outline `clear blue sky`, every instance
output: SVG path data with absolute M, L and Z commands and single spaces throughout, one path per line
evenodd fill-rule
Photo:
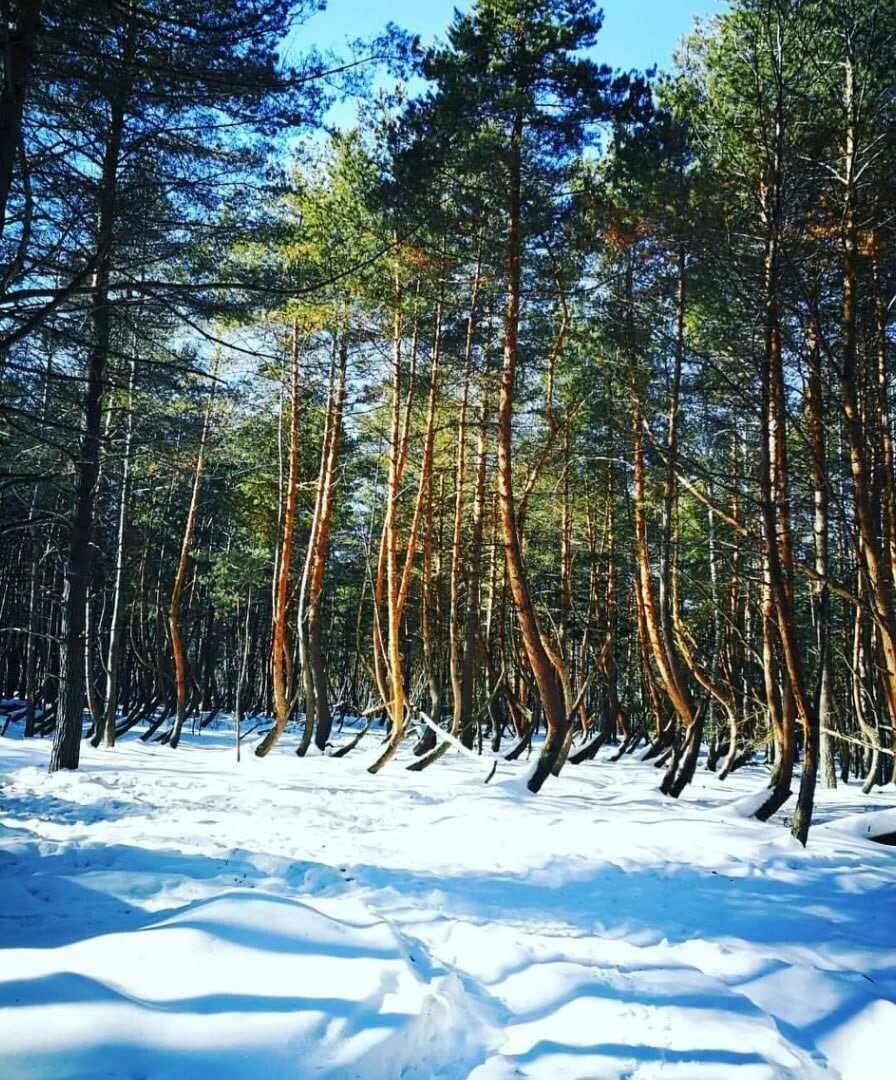
M 603 0 L 604 26 L 599 39 L 596 58 L 617 68 L 645 68 L 655 64 L 668 68 L 679 39 L 691 29 L 694 16 L 713 15 L 724 8 L 724 0 Z M 460 0 L 351 0 L 328 0 L 326 10 L 313 15 L 296 35 L 295 42 L 299 46 L 312 43 L 321 48 L 339 49 L 347 38 L 364 37 L 376 34 L 390 21 L 421 36 L 427 42 L 442 34 L 451 20 L 455 7 L 465 10 L 470 5 Z

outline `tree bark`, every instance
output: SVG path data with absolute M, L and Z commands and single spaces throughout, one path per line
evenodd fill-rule
M 466 578 L 466 619 L 462 619 L 460 597 L 463 574 L 463 520 L 465 503 L 467 419 L 470 391 L 473 344 L 476 322 L 481 262 L 478 257 L 471 292 L 470 305 L 465 338 L 463 379 L 456 440 L 454 519 L 453 523 L 451 566 L 449 593 L 449 670 L 452 693 L 452 716 L 451 733 L 456 736 L 463 730 L 470 717 L 471 705 L 471 680 L 465 677 L 465 662 L 468 652 L 467 636 L 470 629 L 470 611 L 475 609 L 475 599 L 470 589 L 473 560 L 479 557 L 480 551 L 471 551 Z M 481 549 L 481 507 L 478 502 L 478 480 L 477 476 L 477 499 L 474 505 L 474 525 L 479 520 L 479 536 Z
M 183 538 L 169 604 L 168 621 L 174 676 L 176 706 L 174 723 L 168 743 L 173 750 L 178 747 L 187 711 L 187 688 L 188 666 L 180 623 L 180 604 L 186 580 L 195 533 L 200 503 L 207 443 L 216 384 L 213 380 L 204 416 Z
M 430 370 L 430 380 L 419 482 L 405 553 L 403 566 L 400 565 L 397 525 L 397 509 L 400 496 L 400 485 L 407 453 L 410 404 L 409 399 L 404 432 L 399 436 L 397 402 L 400 396 L 401 355 L 400 350 L 400 316 L 396 315 L 397 324 L 395 340 L 392 432 L 390 440 L 390 480 L 385 527 L 387 600 L 388 612 L 388 662 L 391 699 L 389 705 L 392 728 L 387 746 L 368 771 L 375 775 L 392 759 L 405 735 L 407 722 L 406 707 L 405 675 L 403 667 L 402 624 L 431 477 L 434 445 L 436 404 L 438 393 L 442 332 L 443 300 L 441 284 L 437 307 Z
M 108 749 L 114 746 L 116 735 L 116 725 L 124 634 L 124 620 L 126 604 L 125 587 L 125 562 L 127 542 L 128 511 L 131 488 L 131 463 L 134 429 L 133 401 L 136 367 L 136 362 L 133 357 L 130 363 L 127 396 L 127 413 L 125 441 L 123 451 L 122 474 L 119 496 L 119 510 L 113 590 L 113 602 L 106 662 L 106 687 L 103 715 L 94 737 L 94 747 L 102 741 Z
M 290 360 L 290 436 L 288 466 L 279 556 L 278 560 L 272 629 L 271 672 L 274 709 L 274 725 L 254 749 L 257 757 L 265 757 L 280 739 L 290 714 L 293 696 L 291 673 L 288 657 L 287 621 L 289 612 L 289 588 L 297 511 L 300 435 L 300 352 L 298 322 L 293 320 Z
M 511 139 L 507 247 L 507 282 L 503 360 L 499 397 L 497 470 L 501 520 L 509 587 L 516 611 L 524 647 L 534 678 L 546 723 L 546 736 L 539 759 L 528 782 L 529 791 L 538 792 L 562 754 L 569 724 L 557 675 L 544 643 L 530 595 L 517 525 L 513 489 L 512 454 L 513 402 L 517 360 L 520 311 L 522 239 L 521 222 L 521 151 L 523 135 L 522 111 L 517 110 Z
M 345 397 L 348 344 L 348 326 L 342 329 L 338 346 L 338 363 L 329 390 L 328 414 L 318 497 L 309 545 L 305 618 L 307 630 L 307 661 L 311 672 L 315 704 L 315 744 L 322 753 L 330 737 L 332 720 L 322 646 L 322 608 L 323 590 L 336 489 L 336 476 L 339 458 L 343 406 Z
M 83 663 L 87 597 L 93 564 L 93 535 L 96 489 L 99 472 L 103 398 L 111 335 L 111 308 L 109 295 L 119 164 L 124 126 L 124 109 L 119 96 L 111 102 L 109 129 L 104 154 L 99 193 L 97 247 L 98 257 L 92 286 L 92 342 L 88 356 L 83 429 L 77 466 L 77 493 L 65 568 L 59 650 L 59 693 L 56 728 L 49 764 L 49 772 L 78 768 L 82 731 L 85 683 Z

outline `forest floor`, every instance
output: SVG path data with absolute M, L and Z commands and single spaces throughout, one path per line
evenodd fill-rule
M 896 815 L 896 789 L 863 796 L 855 783 L 819 795 L 818 821 L 805 851 L 788 835 L 785 812 L 766 825 L 743 815 L 767 775 L 759 765 L 741 770 L 724 784 L 704 770 L 676 804 L 657 794 L 658 771 L 632 758 L 570 766 L 535 798 L 523 789 L 527 763 L 501 763 L 489 785 L 483 783 L 490 765 L 451 753 L 422 774 L 404 771 L 409 751 L 375 777 L 365 772 L 377 749 L 372 734 L 347 758 L 295 758 L 293 737 L 262 762 L 246 747 L 239 766 L 225 732 L 206 732 L 173 751 L 126 738 L 112 753 L 84 748 L 79 773 L 46 775 L 49 742 L 0 741 L 0 1077 L 17 1078 L 399 1078 L 677 1078 L 681 1080 L 838 1077 L 877 1080 L 896 1075 L 896 850 L 862 837 L 869 810 Z

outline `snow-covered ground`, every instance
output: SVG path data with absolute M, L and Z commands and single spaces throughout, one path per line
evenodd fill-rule
M 744 769 L 724 784 L 704 770 L 676 804 L 657 794 L 658 771 L 633 759 L 571 766 L 533 798 L 521 786 L 527 763 L 501 763 L 491 784 L 482 783 L 490 765 L 451 753 L 423 773 L 407 773 L 400 757 L 375 778 L 365 771 L 377 749 L 372 734 L 346 759 L 295 758 L 292 739 L 262 762 L 248 750 L 238 766 L 223 733 L 206 733 L 175 750 L 126 740 L 111 753 L 83 748 L 81 772 L 47 776 L 48 742 L 0 741 L 0 1078 L 399 1078 L 679 1078 L 683 1080 L 837 1077 L 882 1080 L 896 1075 L 896 849 L 866 839 L 867 822 L 846 815 L 896 808 L 894 788 L 864 798 L 855 785 L 820 794 L 819 821 L 803 851 L 778 819 L 766 825 L 745 817 L 737 802 L 764 782 L 761 768 Z

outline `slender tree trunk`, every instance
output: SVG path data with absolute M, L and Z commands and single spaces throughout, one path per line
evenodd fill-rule
M 744 668 L 741 662 L 741 592 L 740 579 L 742 556 L 739 534 L 735 540 L 731 556 L 731 567 L 728 594 L 728 629 L 726 647 L 723 654 L 724 669 L 734 700 L 734 708 L 728 715 L 728 751 L 719 776 L 723 781 L 733 770 L 738 757 L 738 721 L 743 715 L 747 700 L 746 687 L 742 681 Z M 730 516 L 738 535 L 741 527 L 739 461 L 738 447 L 739 437 L 736 433 L 732 436 L 731 457 L 731 507 Z M 743 640 L 749 636 L 744 629 Z M 743 610 L 748 612 L 748 603 Z
M 807 422 L 813 480 L 815 569 L 817 577 L 814 590 L 816 645 L 818 653 L 818 701 L 817 708 L 820 733 L 819 755 L 822 778 L 826 788 L 836 788 L 836 779 L 831 738 L 828 732 L 832 725 L 831 647 L 830 598 L 828 583 L 829 566 L 828 477 L 825 437 L 820 353 L 815 326 L 810 331 L 808 346 Z
M 533 674 L 546 724 L 546 736 L 539 759 L 528 782 L 529 791 L 538 792 L 562 754 L 569 723 L 557 674 L 544 643 L 530 595 L 516 519 L 513 489 L 512 446 L 514 388 L 518 355 L 518 334 L 520 313 L 522 237 L 521 228 L 521 151 L 523 135 L 522 113 L 517 111 L 512 137 L 507 234 L 508 256 L 503 363 L 499 395 L 497 469 L 500 512 L 509 587 L 516 611 L 525 651 Z
M 480 583 L 486 499 L 487 446 L 488 428 L 490 410 L 489 401 L 490 393 L 488 385 L 484 383 L 482 391 L 477 449 L 475 489 L 472 526 L 467 564 L 466 585 L 466 606 L 461 665 L 461 686 L 460 731 L 471 721 L 473 709 L 475 684 L 475 663 L 479 653 Z
M 438 394 L 442 333 L 443 299 L 440 285 L 430 369 L 430 381 L 419 482 L 403 565 L 400 565 L 397 523 L 397 509 L 400 496 L 400 486 L 407 454 L 410 399 L 406 410 L 404 431 L 400 433 L 398 420 L 401 380 L 400 315 L 396 314 L 393 392 L 393 415 L 390 442 L 390 481 L 385 525 L 387 604 L 388 612 L 388 662 L 391 698 L 389 709 L 392 725 L 389 741 L 383 752 L 369 768 L 370 773 L 377 773 L 392 759 L 405 735 L 407 723 L 405 681 L 402 642 L 402 625 L 431 477 L 434 444 L 436 405 Z
M 872 715 L 869 720 L 869 713 L 873 714 L 874 694 L 874 682 L 870 670 L 870 631 L 859 605 L 854 612 L 851 675 L 851 689 L 853 709 L 860 730 L 870 750 L 868 757 L 868 769 L 863 787 L 863 794 L 870 793 L 876 780 L 880 754 L 879 736 Z M 866 592 L 860 575 L 858 582 L 858 595 L 860 599 Z M 857 775 L 860 771 L 862 758 L 858 757 L 855 771 Z
M 389 651 L 387 643 L 388 630 L 384 634 L 382 614 L 388 596 L 389 570 L 395 539 L 398 497 L 408 452 L 412 404 L 415 391 L 418 343 L 417 303 L 420 287 L 418 279 L 415 298 L 410 370 L 402 421 L 402 351 L 403 321 L 400 303 L 400 286 L 396 279 L 394 301 L 392 383 L 389 446 L 389 470 L 387 483 L 386 510 L 381 533 L 373 591 L 373 630 L 374 676 L 386 715 L 391 719 L 393 715 Z
M 59 648 L 59 690 L 56 729 L 49 765 L 50 772 L 78 768 L 84 708 L 84 649 L 86 604 L 93 563 L 92 550 L 96 489 L 99 472 L 103 397 L 111 336 L 111 307 L 109 295 L 118 172 L 125 113 L 118 97 L 112 103 L 100 185 L 97 245 L 98 258 L 92 287 L 92 342 L 88 356 L 83 428 L 77 468 L 77 491 L 64 574 L 62 613 Z
M 271 671 L 274 711 L 274 725 L 255 748 L 255 755 L 262 758 L 275 746 L 285 728 L 292 706 L 292 682 L 288 659 L 287 621 L 289 612 L 289 590 L 297 511 L 300 437 L 300 382 L 299 378 L 300 356 L 298 323 L 293 320 L 292 331 L 290 375 L 290 388 L 289 455 L 274 603 L 271 654 Z
M 469 719 L 469 702 L 464 702 L 464 665 L 462 657 L 466 656 L 466 642 L 461 640 L 462 634 L 466 634 L 469 618 L 462 620 L 460 598 L 463 557 L 462 545 L 464 508 L 465 502 L 467 418 L 471 379 L 472 356 L 480 281 L 480 263 L 477 259 L 466 329 L 463 379 L 456 440 L 454 518 L 453 523 L 449 596 L 449 669 L 452 693 L 452 719 L 451 732 L 457 737 Z M 466 602 L 468 614 L 475 601 L 469 591 L 469 577 L 468 573 Z
M 756 812 L 761 821 L 767 819 L 789 798 L 795 755 L 794 719 L 798 718 L 803 729 L 805 749 L 802 803 L 794 817 L 793 834 L 804 843 L 808 834 L 817 769 L 818 715 L 807 691 L 801 657 L 796 643 L 793 598 L 793 562 L 789 515 L 788 473 L 785 430 L 786 416 L 777 289 L 777 209 L 771 208 L 768 213 L 770 223 L 765 265 L 766 323 L 761 370 L 762 407 L 761 414 L 760 475 L 764 554 L 767 578 L 765 623 L 770 634 L 772 624 L 779 645 L 785 676 L 781 690 L 779 746 L 780 756 L 768 798 Z M 779 198 L 774 186 L 769 201 Z M 767 665 L 767 680 L 772 677 Z
M 338 369 L 331 381 L 327 429 L 328 437 L 324 452 L 321 479 L 319 511 L 315 515 L 310 547 L 311 559 L 309 566 L 306 617 L 308 640 L 308 662 L 312 675 L 316 711 L 315 740 L 317 748 L 323 752 L 330 737 L 332 721 L 322 646 L 322 604 L 329 538 L 336 492 L 336 478 L 339 456 L 343 406 L 345 397 L 348 344 L 346 325 L 342 332 L 338 347 Z
M 666 553 L 661 559 L 661 569 L 669 578 L 662 587 L 665 605 L 659 604 L 654 587 L 648 539 L 643 419 L 639 387 L 636 382 L 634 326 L 633 252 L 626 253 L 625 286 L 626 334 L 634 384 L 632 389 L 633 491 L 633 524 L 637 587 L 641 606 L 642 630 L 665 694 L 682 728 L 682 743 L 672 758 L 661 785 L 663 793 L 677 797 L 691 778 L 699 749 L 702 726 L 701 714 L 694 704 L 685 671 L 679 657 L 672 626 L 675 595 L 672 579 L 672 521 L 675 510 L 675 473 L 667 473 L 664 502 L 663 543 Z M 683 349 L 683 284 L 680 279 L 677 302 L 679 331 L 676 342 L 675 367 L 668 423 L 667 446 L 677 455 L 678 390 Z M 669 620 L 668 628 L 664 627 L 664 608 Z
M 28 606 L 26 646 L 23 685 L 26 708 L 24 738 L 30 738 L 34 735 L 37 655 L 36 641 L 38 620 L 38 579 L 41 560 L 32 557 L 29 578 Z M 44 381 L 40 415 L 41 425 L 46 421 L 49 399 L 49 390 L 52 371 L 52 356 L 48 360 Z M 34 484 L 29 511 L 29 526 L 33 524 L 36 514 L 42 485 L 40 481 Z M 51 541 L 49 536 L 46 541 L 48 553 Z
M 857 340 L 858 253 L 855 201 L 855 174 L 857 110 L 854 62 L 851 57 L 846 60 L 844 98 L 847 120 L 843 165 L 844 191 L 842 245 L 842 349 L 841 380 L 844 426 L 846 432 L 852 480 L 854 512 L 859 535 L 859 548 L 867 579 L 879 637 L 880 653 L 879 675 L 891 727 L 896 727 L 896 617 L 894 613 L 892 572 L 888 558 L 889 536 L 883 544 L 873 509 L 872 484 L 867 462 L 869 432 L 863 421 L 859 404 L 859 388 L 864 380 Z
M 677 480 L 679 433 L 680 393 L 685 344 L 685 254 L 679 250 L 676 295 L 675 340 L 667 419 L 666 446 L 666 473 L 664 486 L 660 549 L 660 568 L 658 586 L 660 621 L 666 651 L 671 655 L 674 647 L 672 569 L 674 554 L 673 548 L 674 522 L 677 511 Z
M 606 591 L 604 607 L 604 638 L 600 653 L 600 666 L 604 681 L 609 716 L 615 728 L 619 728 L 625 740 L 629 739 L 633 733 L 629 718 L 620 701 L 618 670 L 616 658 L 617 636 L 617 598 L 618 584 L 614 498 L 614 468 L 611 462 L 608 472 L 605 531 L 606 567 Z
M 686 775 L 695 741 L 699 744 L 699 735 L 692 733 L 698 723 L 698 716 L 674 643 L 667 649 L 653 583 L 647 537 L 645 467 L 640 402 L 636 400 L 633 412 L 633 502 L 636 569 L 643 616 L 643 630 L 664 691 L 681 725 L 688 752 L 685 762 L 676 755 L 663 781 L 662 790 L 667 794 L 678 796 L 684 785 L 679 786 L 679 766 L 684 764 Z
M 182 543 L 168 610 L 168 624 L 174 673 L 176 709 L 174 725 L 168 742 L 172 749 L 176 749 L 179 743 L 187 711 L 187 688 L 188 666 L 180 622 L 181 613 L 180 608 L 182 595 L 186 580 L 195 533 L 200 503 L 206 451 L 215 387 L 213 380 L 206 408 L 195 467 L 191 494 Z M 214 375 L 218 371 L 216 363 Z
M 887 565 L 888 577 L 892 583 L 896 569 L 896 473 L 894 469 L 893 438 L 890 405 L 888 359 L 888 323 L 889 309 L 882 292 L 879 237 L 876 229 L 872 235 L 871 252 L 871 271 L 874 296 L 875 334 L 877 365 L 877 391 L 875 398 L 880 449 L 879 476 L 882 534 L 882 545 Z M 896 747 L 896 725 L 891 717 L 890 747 Z M 896 758 L 891 757 L 892 781 L 896 785 Z
M 235 741 L 237 762 L 241 759 L 242 722 L 244 718 L 245 704 L 245 694 L 247 686 L 251 641 L 250 624 L 252 609 L 252 588 L 250 584 L 246 601 L 246 613 L 244 622 L 242 646 L 240 650 L 240 659 L 235 691 Z M 237 607 L 237 618 L 239 615 L 239 607 Z
M 136 362 L 132 357 L 130 364 L 127 397 L 127 415 L 119 501 L 119 511 L 113 591 L 113 604 L 110 627 L 106 665 L 106 688 L 103 715 L 94 737 L 95 747 L 102 741 L 106 747 L 114 747 L 124 634 L 124 620 L 126 604 L 124 572 L 127 540 L 128 510 L 131 487 L 131 463 L 134 427 L 133 402 Z

